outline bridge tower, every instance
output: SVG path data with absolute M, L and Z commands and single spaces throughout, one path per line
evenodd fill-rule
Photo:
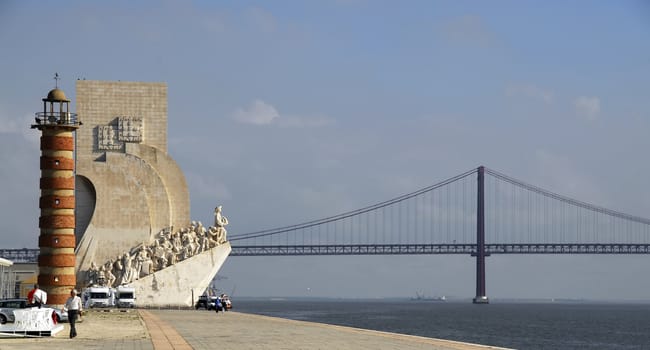
M 486 295 L 485 280 L 485 257 L 490 255 L 485 253 L 485 224 L 484 181 L 485 167 L 481 165 L 478 169 L 477 204 L 477 239 L 476 252 L 471 255 L 476 256 L 476 296 L 473 300 L 473 303 L 478 304 L 488 304 L 489 300 Z
M 43 100 L 43 112 L 36 113 L 35 122 L 30 128 L 41 130 L 40 145 L 41 152 L 40 161 L 41 176 L 40 183 L 39 254 L 38 263 L 39 269 L 38 282 L 41 288 L 48 293 L 48 304 L 61 305 L 65 303 L 71 289 L 76 286 L 75 263 L 75 158 L 75 132 L 81 124 L 77 119 L 76 114 L 69 111 L 69 101 L 64 92 L 58 88 L 58 74 L 55 75 L 56 85 Z

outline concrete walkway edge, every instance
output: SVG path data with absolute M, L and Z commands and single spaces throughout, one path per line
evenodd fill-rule
M 139 314 L 143 320 L 148 331 L 153 345 L 154 350 L 191 350 L 193 349 L 177 331 L 169 324 L 146 310 L 139 310 Z

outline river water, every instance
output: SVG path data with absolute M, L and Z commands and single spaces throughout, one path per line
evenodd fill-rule
M 235 299 L 234 311 L 259 314 L 277 317 L 391 332 L 520 349 L 650 349 L 650 304 L 565 302 L 492 302 L 488 305 L 475 305 L 467 301 L 447 301 L 443 302 L 398 300 L 357 300 L 317 299 L 311 300 L 289 299 Z

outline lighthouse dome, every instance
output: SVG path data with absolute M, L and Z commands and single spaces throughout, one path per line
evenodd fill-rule
M 60 89 L 56 88 L 48 92 L 47 98 L 43 99 L 44 101 L 53 102 L 70 102 L 66 97 L 64 92 Z

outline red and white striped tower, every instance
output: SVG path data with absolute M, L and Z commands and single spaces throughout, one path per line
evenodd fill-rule
M 41 130 L 40 147 L 41 151 L 40 164 L 41 173 L 40 184 L 41 193 L 39 206 L 41 211 L 39 222 L 40 233 L 39 242 L 40 253 L 38 261 L 39 271 L 38 281 L 40 288 L 48 293 L 48 304 L 55 305 L 64 304 L 71 290 L 76 285 L 75 262 L 75 131 L 81 124 L 77 119 L 76 114 L 69 111 L 70 100 L 66 99 L 64 92 L 57 87 L 49 92 L 43 100 L 43 112 L 36 113 L 35 123 L 30 128 Z

